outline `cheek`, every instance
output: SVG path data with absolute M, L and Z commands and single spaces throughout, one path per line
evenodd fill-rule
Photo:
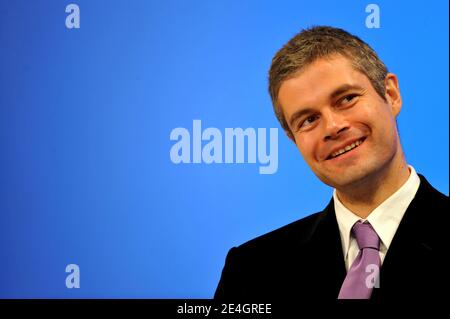
M 308 161 L 310 159 L 315 157 L 315 148 L 314 143 L 311 142 L 311 139 L 303 139 L 301 140 L 297 140 L 296 145 L 304 159 Z
M 366 104 L 359 107 L 358 112 L 354 112 L 352 120 L 359 126 L 361 130 L 366 131 L 368 130 L 369 132 L 378 136 L 388 136 L 392 130 L 392 117 L 386 111 L 386 110 L 378 105 L 370 104 Z M 395 124 L 395 118 L 394 120 L 394 126 Z
M 372 129 L 376 130 L 382 137 L 384 139 L 386 139 L 386 142 L 389 142 L 395 138 L 397 130 L 395 118 L 390 113 L 383 109 L 377 113 L 372 115 L 374 119 L 372 123 Z
M 390 110 L 389 105 L 382 103 L 374 103 L 370 104 L 363 105 L 365 106 L 361 108 L 361 116 L 366 119 L 375 124 L 382 127 L 390 124 L 395 119 L 393 115 Z
M 368 104 L 362 104 L 358 109 L 357 108 L 353 114 L 355 118 L 358 122 L 367 123 L 373 122 L 379 120 L 381 115 L 382 116 L 374 107 L 367 103 Z

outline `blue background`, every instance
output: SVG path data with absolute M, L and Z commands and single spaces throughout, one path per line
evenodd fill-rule
M 203 127 L 279 128 L 267 91 L 267 73 L 273 53 L 302 28 L 319 24 L 341 27 L 361 37 L 375 49 L 391 71 L 398 75 L 404 103 L 398 122 L 407 160 L 438 189 L 448 195 L 448 83 L 448 1 L 376 1 L 381 11 L 381 29 L 368 29 L 365 25 L 367 1 L 240 1 L 236 0 L 154 1 L 76 1 L 81 10 L 81 29 L 67 29 L 65 8 L 71 1 L 0 1 L 0 297 L 7 298 L 212 298 L 229 248 L 324 208 L 333 192 L 311 173 L 294 145 L 279 131 L 279 168 L 275 175 L 259 175 L 258 164 L 173 164 L 168 153 L 174 142 L 169 139 L 171 129 L 182 126 L 192 131 L 192 119 L 201 119 Z M 72 263 L 79 265 L 81 272 L 81 289 L 67 289 L 65 266 Z

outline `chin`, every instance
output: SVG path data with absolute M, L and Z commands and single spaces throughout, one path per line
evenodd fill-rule
M 356 186 L 362 182 L 369 174 L 366 172 L 360 171 L 358 172 L 354 171 L 352 172 L 341 174 L 338 175 L 340 176 L 335 176 L 335 175 L 323 177 L 323 178 L 319 177 L 322 181 L 323 182 L 328 185 L 337 189 L 349 187 L 354 186 Z

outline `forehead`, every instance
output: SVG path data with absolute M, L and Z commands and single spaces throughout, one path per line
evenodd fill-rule
M 364 74 L 355 69 L 347 58 L 339 55 L 331 57 L 318 59 L 306 67 L 298 74 L 282 83 L 279 90 L 278 99 L 283 109 L 295 106 L 311 106 L 325 99 L 328 99 L 330 94 L 339 87 L 345 84 L 352 86 L 358 86 L 363 87 L 370 86 L 370 82 Z

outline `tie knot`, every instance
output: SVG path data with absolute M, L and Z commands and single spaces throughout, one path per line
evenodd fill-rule
M 363 223 L 359 221 L 354 224 L 352 230 L 353 234 L 358 244 L 359 249 L 370 248 L 374 249 L 379 250 L 380 239 L 376 232 L 370 223 Z

